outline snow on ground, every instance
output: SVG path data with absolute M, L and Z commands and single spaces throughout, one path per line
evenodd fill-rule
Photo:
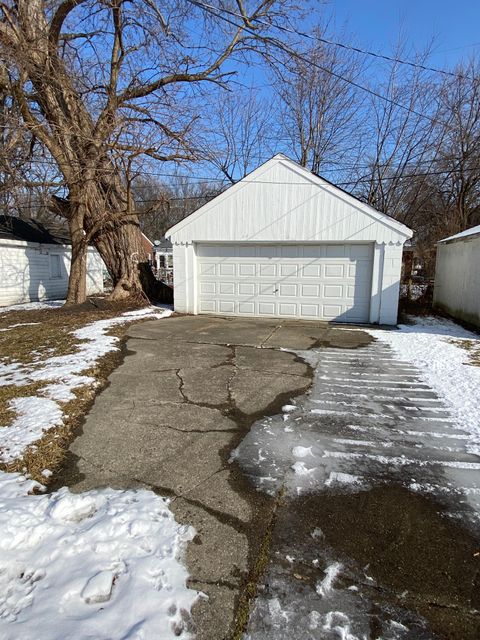
M 470 340 L 480 349 L 480 336 L 463 328 L 452 321 L 434 317 L 412 318 L 413 325 L 399 325 L 398 331 L 369 330 L 372 336 L 390 345 L 402 360 L 410 362 L 416 366 L 424 379 L 439 396 L 447 402 L 459 427 L 468 432 L 473 439 L 468 448 L 469 452 L 480 454 L 480 367 L 469 364 L 469 351 L 451 342 L 453 340 Z
M 184 627 L 184 619 L 199 594 L 185 587 L 187 573 L 178 558 L 194 535 L 194 529 L 177 524 L 168 508 L 168 501 L 147 490 L 131 491 L 100 490 L 74 495 L 65 488 L 49 495 L 27 495 L 36 483 L 17 474 L 4 474 L 0 475 L 0 636 L 5 640 L 62 640 L 66 638 L 107 640 L 160 638 L 164 640 L 189 636 Z
M 134 320 L 145 318 L 157 319 L 168 317 L 173 312 L 169 307 L 149 307 L 125 313 L 113 318 L 95 321 L 71 333 L 79 342 L 75 353 L 62 356 L 55 356 L 26 364 L 18 362 L 0 362 L 0 386 L 11 385 L 22 386 L 37 382 L 45 382 L 45 387 L 40 391 L 41 395 L 11 400 L 10 407 L 19 414 L 13 423 L 0 431 L 0 462 L 10 462 L 19 457 L 26 448 L 41 437 L 43 432 L 62 423 L 62 404 L 75 398 L 73 390 L 88 385 L 95 385 L 95 379 L 81 374 L 94 366 L 98 359 L 110 352 L 118 349 L 119 338 L 106 334 L 112 327 Z
M 15 311 L 41 310 L 46 309 L 57 308 L 62 307 L 66 300 L 47 300 L 45 301 L 32 302 L 2 307 L 0 309 L 0 314 Z
M 63 423 L 63 415 L 60 406 L 52 400 L 35 396 L 27 396 L 11 399 L 10 406 L 16 414 L 14 421 L 8 425 L 0 428 L 0 453 L 2 461 L 11 461 L 22 456 L 26 448 L 31 442 L 39 439 L 46 430 Z
M 133 640 L 189 638 L 185 621 L 198 593 L 186 587 L 187 573 L 181 561 L 187 543 L 196 534 L 192 528 L 179 525 L 168 508 L 169 501 L 148 490 L 119 491 L 110 489 L 73 494 L 65 487 L 48 495 L 32 495 L 32 490 L 42 491 L 41 485 L 19 474 L 0 472 L 0 637 L 5 640 L 63 640 L 70 637 L 79 640 Z M 92 323 L 73 333 L 80 342 L 75 353 L 69 356 L 53 357 L 28 365 L 21 363 L 0 363 L 1 384 L 16 384 L 22 386 L 34 381 L 45 381 L 45 396 L 28 396 L 16 398 L 10 403 L 17 416 L 10 425 L 0 428 L 0 460 L 9 461 L 22 457 L 26 449 L 48 429 L 63 422 L 62 404 L 73 397 L 72 390 L 96 381 L 82 373 L 108 352 L 118 348 L 118 338 L 106 334 L 111 327 L 140 318 L 165 318 L 173 312 L 167 308 L 150 307 Z M 46 469 L 42 474 L 48 478 L 52 473 Z

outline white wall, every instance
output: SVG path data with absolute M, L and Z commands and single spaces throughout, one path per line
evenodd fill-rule
M 67 290 L 71 256 L 70 247 L 59 245 L 31 243 L 12 240 L 0 240 L 0 306 L 16 304 L 32 301 L 65 298 Z M 87 291 L 88 295 L 103 293 L 103 263 L 97 251 L 90 247 L 87 258 Z
M 403 242 L 412 235 L 411 231 L 406 227 L 357 200 L 336 187 L 315 176 L 292 161 L 275 157 L 176 225 L 165 234 L 173 243 L 204 242 L 342 242 Z
M 434 295 L 434 304 L 451 315 L 475 326 L 480 326 L 480 237 L 468 238 L 469 237 L 437 245 L 437 252 Z
M 376 243 L 374 249 L 370 314 L 370 323 L 375 324 L 395 325 L 397 321 L 401 268 L 403 244 L 392 244 Z M 195 243 L 173 245 L 174 267 L 174 307 L 176 312 L 193 314 L 197 314 L 197 261 Z
M 185 313 L 197 313 L 195 245 L 203 243 L 296 243 L 300 244 L 345 243 L 371 243 L 375 245 L 371 292 L 370 323 L 396 324 L 397 318 L 403 242 L 412 236 L 411 230 L 359 201 L 285 157 L 278 155 L 173 227 L 165 234 L 174 244 L 174 288 L 175 310 Z

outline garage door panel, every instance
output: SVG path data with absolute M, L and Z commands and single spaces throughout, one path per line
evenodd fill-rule
M 293 276 L 297 275 L 298 267 L 296 264 L 281 263 L 280 266 L 280 276 L 282 277 L 289 276 Z
M 238 283 L 238 292 L 240 296 L 254 296 L 255 294 L 255 284 L 251 283 L 241 282 L 242 283 Z
M 253 264 L 245 263 L 240 263 L 239 268 L 239 276 L 246 277 L 250 277 L 255 276 L 256 270 L 256 266 L 253 262 Z
M 214 300 L 202 300 L 202 298 L 199 302 L 199 309 L 201 313 L 210 313 L 208 312 L 215 313 L 216 311 L 216 301 Z
M 276 314 L 276 306 L 274 302 L 270 303 L 260 302 L 258 305 L 259 315 L 268 315 L 275 316 Z
M 293 303 L 280 303 L 279 305 L 280 315 L 283 316 L 290 316 L 295 317 L 297 314 L 297 305 Z
M 258 293 L 260 297 L 265 296 L 275 296 L 277 291 L 276 288 L 276 284 L 274 283 L 263 283 L 259 285 L 258 286 Z
M 221 263 L 218 265 L 218 269 L 219 275 L 224 276 L 233 276 L 237 273 L 236 272 L 235 264 L 227 263 Z
M 325 278 L 343 278 L 345 274 L 345 265 L 341 264 L 325 264 L 324 267 L 324 274 L 323 274 Z
M 216 283 L 214 282 L 200 282 L 199 285 L 199 290 L 201 295 L 215 295 L 216 291 Z
M 236 289 L 235 283 L 233 282 L 220 282 L 219 285 L 219 293 L 221 294 L 228 295 L 232 295 L 236 293 L 235 289 Z
M 320 294 L 320 286 L 315 284 L 302 284 L 300 288 L 300 293 L 301 297 L 311 297 L 318 298 Z
M 259 275 L 265 277 L 273 277 L 277 275 L 277 265 L 271 264 L 260 264 L 259 267 Z
M 216 274 L 216 265 L 212 263 L 201 263 L 200 266 L 200 275 L 208 275 L 215 276 Z
M 300 307 L 300 312 L 303 317 L 312 318 L 318 318 L 319 316 L 319 305 L 311 304 L 301 304 Z
M 239 301 L 238 306 L 238 310 L 239 314 L 244 315 L 255 315 L 255 303 L 253 302 L 249 302 Z
M 235 303 L 232 299 L 232 301 L 220 300 L 218 303 L 218 311 L 221 313 L 234 313 L 235 311 Z
M 338 298 L 342 298 L 344 294 L 344 287 L 340 284 L 329 284 L 322 287 L 323 298 L 325 299 Z
M 346 249 L 345 245 L 326 245 L 325 254 L 327 258 L 344 258 L 346 254 Z
M 373 252 L 373 245 L 237 245 L 211 246 L 199 245 L 197 249 L 198 269 L 198 312 L 235 315 L 301 318 L 332 320 L 347 322 L 367 322 L 369 316 Z
M 311 265 L 305 265 L 301 270 L 301 274 L 303 277 L 312 278 L 318 278 L 320 277 L 322 268 L 321 265 L 315 265 L 309 264 Z
M 257 257 L 261 257 L 272 258 L 277 256 L 277 248 L 276 246 L 264 245 L 266 246 L 259 245 L 257 248 L 256 255 Z
M 324 318 L 329 319 L 338 319 L 336 318 L 342 319 L 342 315 L 344 312 L 344 308 L 340 305 L 322 305 L 322 314 Z
M 279 287 L 279 293 L 280 297 L 296 297 L 298 292 L 298 288 L 297 284 L 293 284 L 281 283 Z

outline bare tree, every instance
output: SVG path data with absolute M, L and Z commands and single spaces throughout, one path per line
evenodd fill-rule
M 435 98 L 439 85 L 424 75 L 419 67 L 406 67 L 398 63 L 392 63 L 386 81 L 374 86 L 375 93 L 383 95 L 386 100 L 372 94 L 366 107 L 368 115 L 365 135 L 369 141 L 369 149 L 355 172 L 358 183 L 356 191 L 359 196 L 374 207 L 408 224 L 412 223 L 418 206 L 422 204 L 428 180 L 422 180 L 422 175 L 426 178 L 433 169 L 443 133 L 436 125 L 439 116 Z M 401 43 L 394 53 L 396 58 L 407 57 Z M 420 64 L 426 64 L 428 52 L 415 59 Z
M 441 121 L 437 126 L 442 131 L 436 167 L 440 171 L 436 181 L 438 199 L 443 205 L 435 217 L 438 226 L 444 235 L 453 234 L 480 223 L 480 73 L 478 61 L 473 57 L 468 64 L 460 65 L 456 70 L 457 76 L 444 82 L 439 94 L 439 112 Z
M 275 143 L 275 139 L 272 135 L 273 123 L 273 114 L 271 104 L 265 99 L 260 98 L 257 91 L 250 89 L 245 90 L 235 85 L 229 93 L 220 97 L 215 107 L 211 109 L 208 125 L 207 135 L 208 141 L 202 145 L 200 153 L 210 166 L 214 167 L 232 184 L 242 178 L 272 153 Z
M 0 55 L 1 61 L 0 90 L 14 99 L 27 129 L 46 150 L 58 168 L 65 184 L 65 196 L 55 198 L 55 210 L 68 221 L 72 242 L 72 259 L 68 301 L 78 303 L 85 299 L 86 247 L 92 240 L 102 257 L 114 282 L 113 299 L 121 299 L 148 291 L 153 282 L 144 251 L 130 183 L 125 174 L 145 154 L 161 162 L 189 160 L 194 157 L 189 137 L 204 83 L 224 83 L 232 71 L 223 71 L 223 64 L 235 54 L 246 54 L 259 49 L 262 30 L 253 20 L 280 17 L 288 0 L 237 0 L 236 7 L 240 16 L 235 25 L 225 22 L 214 12 L 206 12 L 192 2 L 144 0 L 8 0 L 0 3 Z M 193 23 L 201 32 L 201 43 L 191 29 Z
M 326 169 L 340 169 L 344 164 L 352 165 L 361 153 L 360 137 L 362 114 L 359 108 L 361 101 L 358 91 L 348 80 L 355 80 L 362 71 L 363 67 L 356 54 L 348 50 L 331 47 L 318 40 L 309 48 L 301 52 L 300 56 L 284 54 L 274 67 L 275 75 L 274 85 L 279 101 L 279 119 L 280 127 L 279 136 L 292 148 L 299 163 L 317 174 Z M 312 33 L 312 37 L 321 37 L 326 29 L 317 26 Z M 341 80 L 338 76 L 342 76 L 346 80 Z
M 205 204 L 221 192 L 222 188 L 218 183 L 210 183 L 205 181 L 195 182 L 186 177 L 179 177 L 167 184 L 162 183 L 152 178 L 142 178 L 135 181 L 133 188 L 142 231 L 152 240 L 161 238 L 169 228 L 177 223 Z

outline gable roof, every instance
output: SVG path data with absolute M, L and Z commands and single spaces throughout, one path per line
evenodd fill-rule
M 478 225 L 454 235 L 443 239 L 438 242 L 438 244 L 472 237 L 480 234 L 480 225 Z
M 271 180 L 262 181 L 262 176 L 268 173 L 278 165 L 288 169 L 297 175 L 302 184 L 310 184 L 341 200 L 347 205 L 365 214 L 378 223 L 388 227 L 395 233 L 405 238 L 410 238 L 413 234 L 411 229 L 388 215 L 380 212 L 329 181 L 311 172 L 283 154 L 277 154 L 249 174 L 172 227 L 166 232 L 166 236 L 176 242 L 176 237 L 188 234 L 187 228 L 192 225 L 203 216 L 239 193 L 248 185 L 257 184 L 276 184 L 280 186 L 288 186 L 288 184 L 276 183 Z
M 70 237 L 67 229 L 61 225 L 57 225 L 43 224 L 34 219 L 28 218 L 27 219 L 6 215 L 0 215 L 0 239 L 17 240 L 45 244 L 50 244 L 63 245 L 70 244 Z

